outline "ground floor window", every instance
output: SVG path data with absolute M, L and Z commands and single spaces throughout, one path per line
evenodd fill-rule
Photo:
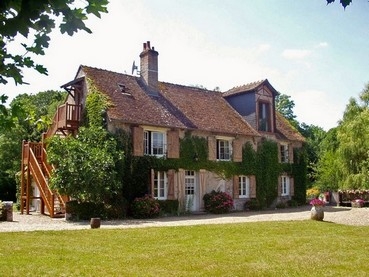
M 290 194 L 290 178 L 287 176 L 281 176 L 281 196 L 289 196 Z
M 185 171 L 185 195 L 194 195 L 195 193 L 195 172 L 193 171 Z
M 154 175 L 154 197 L 160 200 L 165 200 L 167 197 L 167 176 L 166 172 L 155 172 Z
M 247 176 L 239 176 L 239 198 L 249 198 L 250 196 L 250 178 Z

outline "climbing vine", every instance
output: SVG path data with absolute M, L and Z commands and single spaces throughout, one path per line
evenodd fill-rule
M 276 198 L 278 194 L 278 187 L 275 185 L 278 184 L 278 178 L 281 172 L 281 168 L 278 159 L 278 148 L 276 143 L 268 140 L 264 140 L 258 145 L 257 158 L 257 163 L 256 178 L 257 182 L 256 191 L 256 195 L 261 207 L 269 207 Z
M 85 122 L 84 123 L 85 126 L 100 126 L 104 127 L 106 118 L 106 111 L 110 104 L 108 97 L 101 93 L 99 91 L 90 79 L 87 80 L 89 87 L 89 92 L 91 92 L 87 95 L 86 102 L 86 107 L 84 117 Z
M 295 194 L 300 199 L 305 192 L 304 172 L 304 157 L 300 152 L 296 158 L 299 162 L 299 165 L 284 164 L 280 164 L 278 160 L 278 148 L 277 143 L 269 140 L 264 140 L 258 145 L 258 149 L 255 151 L 251 143 L 247 142 L 243 147 L 242 154 L 242 162 L 216 161 L 208 161 L 208 144 L 206 138 L 194 136 L 188 131 L 180 141 L 180 155 L 179 159 L 172 159 L 158 158 L 151 156 L 136 157 L 132 155 L 132 137 L 125 131 L 119 130 L 116 135 L 121 144 L 126 145 L 122 147 L 125 154 L 123 180 L 123 194 L 130 202 L 136 197 L 141 197 L 148 193 L 148 185 L 150 178 L 150 170 L 153 169 L 157 171 L 167 171 L 170 169 L 177 170 L 181 168 L 197 171 L 203 169 L 213 172 L 222 177 L 228 179 L 236 175 L 255 175 L 257 180 L 257 185 L 256 196 L 263 207 L 267 207 L 274 201 L 277 196 L 278 190 L 277 186 L 279 177 L 282 171 L 295 176 L 295 183 L 298 184 L 295 188 Z

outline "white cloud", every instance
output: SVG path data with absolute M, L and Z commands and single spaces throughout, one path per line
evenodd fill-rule
M 300 60 L 304 59 L 309 56 L 312 52 L 311 50 L 301 49 L 287 49 L 282 52 L 282 57 L 283 57 L 290 60 Z

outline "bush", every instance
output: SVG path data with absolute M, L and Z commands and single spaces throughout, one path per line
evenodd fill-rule
M 1 200 L 0 201 L 0 221 L 6 221 L 6 211 L 5 206 Z
M 66 213 L 70 214 L 71 216 L 70 220 L 90 220 L 90 218 L 95 217 L 106 218 L 106 212 L 103 203 L 85 202 L 79 202 L 75 200 L 71 200 L 73 201 L 68 201 L 66 204 Z
M 205 207 L 205 211 L 216 214 L 227 213 L 233 208 L 233 200 L 230 195 L 225 192 L 217 191 L 212 190 L 212 192 L 205 194 L 203 198 Z
M 298 207 L 298 202 L 294 199 L 290 199 L 292 200 L 288 200 L 287 203 L 288 207 Z
M 261 206 L 259 202 L 256 198 L 253 198 L 245 202 L 244 206 L 244 210 L 260 210 L 261 208 Z
M 288 206 L 286 202 L 279 202 L 276 204 L 276 208 L 279 209 L 283 209 L 288 207 L 286 206 Z
M 135 198 L 131 205 L 131 209 L 132 215 L 135 218 L 153 218 L 159 216 L 160 212 L 160 205 L 158 201 L 151 196 L 150 195 L 146 195 L 143 197 L 139 198 Z
M 163 214 L 170 215 L 176 215 L 178 212 L 179 201 L 177 200 L 158 200 L 158 201 L 160 205 L 160 209 Z

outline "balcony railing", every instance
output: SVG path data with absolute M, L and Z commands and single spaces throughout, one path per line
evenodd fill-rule
M 57 111 L 54 116 L 52 124 L 48 130 L 46 134 L 46 138 L 48 138 L 52 136 L 59 130 L 64 130 L 73 131 L 78 129 L 79 124 L 81 120 L 81 105 L 78 105 L 66 103 L 60 106 L 59 106 Z

